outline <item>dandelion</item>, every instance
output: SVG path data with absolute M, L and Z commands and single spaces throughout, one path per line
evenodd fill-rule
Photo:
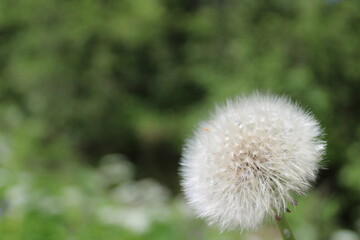
M 316 119 L 287 98 L 261 94 L 257 93 L 247 97 L 239 97 L 217 108 L 215 112 L 208 120 L 201 123 L 193 137 L 188 139 L 184 148 L 181 163 L 182 186 L 188 203 L 192 206 L 197 214 L 211 225 L 217 225 L 222 230 L 238 228 L 245 230 L 257 229 L 265 219 L 278 217 L 288 210 L 287 203 L 296 203 L 294 196 L 303 194 L 310 188 L 316 177 L 325 147 L 325 143 L 320 138 L 322 131 Z

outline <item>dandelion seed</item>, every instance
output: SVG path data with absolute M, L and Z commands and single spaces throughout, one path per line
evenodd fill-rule
M 248 97 L 240 97 L 228 102 L 223 106 L 217 108 L 214 114 L 206 121 L 202 122 L 192 138 L 188 139 L 184 148 L 181 163 L 182 186 L 188 202 L 199 216 L 207 220 L 209 224 L 218 226 L 223 230 L 239 227 L 244 230 L 257 228 L 268 217 L 274 218 L 287 211 L 288 202 L 295 204 L 294 194 L 304 194 L 310 187 L 316 177 L 325 147 L 325 143 L 320 139 L 321 129 L 318 123 L 312 115 L 302 109 L 287 98 L 268 95 L 254 94 Z M 211 134 L 208 134 L 208 129 L 212 129 Z

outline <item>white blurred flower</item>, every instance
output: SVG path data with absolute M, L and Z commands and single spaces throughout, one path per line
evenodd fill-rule
M 74 208 L 80 207 L 85 203 L 87 198 L 89 198 L 89 196 L 85 196 L 83 192 L 78 187 L 74 186 L 66 186 L 68 187 L 64 187 L 61 192 L 61 204 L 67 208 L 76 207 Z
M 137 233 L 142 233 L 148 230 L 152 223 L 156 221 L 165 221 L 169 216 L 169 210 L 167 207 L 169 196 L 168 190 L 153 179 L 144 179 L 139 181 L 121 185 L 113 189 L 109 199 L 113 201 L 106 205 L 102 206 L 97 209 L 97 215 L 102 222 L 106 224 L 117 225 L 125 227 Z
M 125 227 L 133 231 L 133 232 L 142 233 L 149 229 L 151 223 L 151 219 L 149 215 L 145 209 L 141 208 L 121 208 L 112 206 L 104 206 L 98 209 L 97 214 L 101 221 L 106 224 L 113 225 L 117 225 Z
M 245 229 L 253 229 L 259 226 L 266 217 L 274 217 L 285 211 L 287 203 L 293 200 L 292 193 L 303 194 L 310 187 L 316 176 L 325 147 L 325 143 L 319 139 L 321 132 L 319 125 L 312 115 L 306 112 L 286 98 L 268 95 L 254 94 L 248 97 L 240 97 L 232 101 L 228 101 L 226 105 L 218 108 L 209 120 L 202 122 L 192 138 L 188 139 L 185 146 L 181 163 L 182 184 L 187 200 L 200 217 L 204 218 L 211 224 L 216 224 L 223 230 L 238 227 Z
M 124 155 L 118 154 L 111 154 L 104 156 L 101 160 L 101 164 L 99 170 L 106 184 L 110 185 L 113 184 L 117 184 L 121 182 L 124 182 L 132 180 L 134 173 L 134 168 L 132 164 L 128 161 Z
M 126 184 L 118 186 L 118 187 L 113 189 L 111 193 L 111 197 L 117 202 L 124 203 L 136 206 L 137 205 L 144 205 L 144 204 L 153 206 L 158 205 L 163 205 L 169 198 L 169 193 L 167 189 L 161 185 L 156 181 L 152 179 L 145 179 L 135 182 Z
M 2 169 L 1 173 L 5 173 L 5 179 L 7 187 L 4 193 L 4 200 L 9 203 L 9 208 L 13 210 L 17 210 L 19 211 L 30 201 L 33 196 L 33 183 L 34 177 L 31 173 L 26 171 L 15 173 Z
M 355 232 L 348 230 L 344 229 L 336 231 L 332 234 L 330 240 L 360 240 L 360 236 Z
M 6 200 L 10 205 L 11 208 L 16 209 L 22 208 L 22 207 L 28 203 L 30 196 L 30 188 L 28 184 L 24 183 L 19 183 L 10 187 L 6 190 L 4 195 Z
M 61 203 L 60 199 L 57 196 L 45 195 L 39 199 L 37 204 L 40 208 L 40 209 L 44 211 L 48 214 L 52 214 L 53 215 L 61 213 L 61 207 L 60 203 Z

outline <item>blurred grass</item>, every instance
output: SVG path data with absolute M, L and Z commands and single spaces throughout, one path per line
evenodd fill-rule
M 233 96 L 258 90 L 288 95 L 313 112 L 324 127 L 328 146 L 325 169 L 321 171 L 314 191 L 299 200 L 299 205 L 288 217 L 299 239 L 359 239 L 360 225 L 360 125 L 359 96 L 360 82 L 359 1 L 351 0 L 334 1 L 306 0 L 289 2 L 282 0 L 267 1 L 259 0 L 251 1 L 149 0 L 97 1 L 1 0 L 0 5 L 0 231 L 2 239 L 255 239 L 280 239 L 271 222 L 258 232 L 242 234 L 238 231 L 221 233 L 196 219 L 181 197 L 177 170 L 183 141 L 191 132 L 198 121 L 206 116 L 216 103 L 220 103 Z

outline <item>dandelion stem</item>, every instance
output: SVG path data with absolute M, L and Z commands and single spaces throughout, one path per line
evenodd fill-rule
M 276 217 L 276 220 L 278 228 L 281 234 L 283 239 L 286 240 L 295 240 L 295 238 L 292 232 L 291 228 L 290 228 L 285 215 L 284 213 L 281 217 Z

